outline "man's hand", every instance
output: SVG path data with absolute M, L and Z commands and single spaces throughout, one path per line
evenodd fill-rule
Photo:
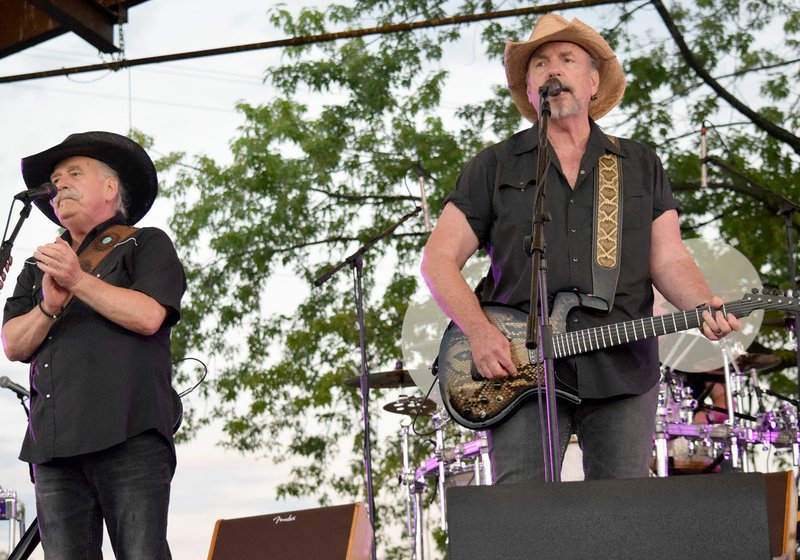
M 512 360 L 509 341 L 496 327 L 487 321 L 485 326 L 473 333 L 469 338 L 473 361 L 479 373 L 486 379 L 501 378 L 518 375 L 518 372 Z
M 71 292 L 75 285 L 85 274 L 82 270 L 76 253 L 64 239 L 57 238 L 55 242 L 38 247 L 35 253 L 38 268 L 51 276 L 55 283 L 63 289 Z
M 43 307 L 50 313 L 56 314 L 67 302 L 71 294 L 71 290 L 84 273 L 81 269 L 77 255 L 68 243 L 61 238 L 57 238 L 55 242 L 38 247 L 35 253 L 38 268 L 44 272 L 42 287 L 43 293 Z
M 714 296 L 707 306 L 717 310 L 713 314 L 708 311 L 704 311 L 702 315 L 704 322 L 701 326 L 701 331 L 705 337 L 712 341 L 716 341 L 720 340 L 729 334 L 734 330 L 738 331 L 741 330 L 741 322 L 732 314 L 728 312 L 727 317 L 722 311 L 723 301 L 719 296 Z

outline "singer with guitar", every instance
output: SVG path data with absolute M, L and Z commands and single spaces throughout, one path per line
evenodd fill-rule
M 532 264 L 524 240 L 531 235 L 533 206 L 536 189 L 540 97 L 549 93 L 551 110 L 547 134 L 551 166 L 547 167 L 544 233 L 548 297 L 551 307 L 558 293 L 569 292 L 580 303 L 559 318 L 570 332 L 651 317 L 654 285 L 680 310 L 708 306 L 697 314 L 703 335 L 717 341 L 741 325 L 736 317 L 718 310 L 724 302 L 714 296 L 681 241 L 676 204 L 661 162 L 651 149 L 634 141 L 607 136 L 595 123 L 621 100 L 625 87 L 625 75 L 613 51 L 598 32 L 581 22 L 550 14 L 540 17 L 528 41 L 506 43 L 505 66 L 509 89 L 518 109 L 534 126 L 480 152 L 463 170 L 424 249 L 422 272 L 435 299 L 467 338 L 476 375 L 501 383 L 520 375 L 512 354 L 507 329 L 490 321 L 481 303 L 494 302 L 529 311 Z M 555 361 L 556 385 L 577 399 L 556 399 L 561 461 L 571 434 L 576 433 L 583 452 L 583 467 L 586 479 L 645 477 L 649 473 L 658 391 L 659 367 L 656 337 L 629 337 L 617 330 L 623 344 L 608 346 L 596 338 L 598 349 L 590 351 L 580 342 Z M 529 398 L 489 429 L 489 448 L 496 483 L 542 480 L 545 474 L 537 398 Z M 476 296 L 459 271 L 478 248 L 488 252 L 492 264 Z
M 45 558 L 101 560 L 104 520 L 116 557 L 131 560 L 167 560 L 171 557 L 166 538 L 170 486 L 176 463 L 173 431 L 178 412 L 171 385 L 170 331 L 180 318 L 180 301 L 186 288 L 184 271 L 170 238 L 162 230 L 151 227 L 132 228 L 150 209 L 156 197 L 158 184 L 155 166 L 143 148 L 129 138 L 113 133 L 98 131 L 70 135 L 60 144 L 22 160 L 23 177 L 30 190 L 49 181 L 57 190 L 55 197 L 37 198 L 36 205 L 49 219 L 66 230 L 52 242 L 43 243 L 22 266 L 13 295 L 6 301 L 2 337 L 5 354 L 11 360 L 30 363 L 30 416 L 19 459 L 33 465 L 38 522 Z

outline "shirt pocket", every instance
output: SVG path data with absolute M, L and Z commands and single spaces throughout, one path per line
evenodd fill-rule
M 623 196 L 623 206 L 622 210 L 623 216 L 623 230 L 628 231 L 642 230 L 650 222 L 651 212 L 645 211 L 645 197 L 639 193 L 631 195 Z
M 531 223 L 535 193 L 535 180 L 512 180 L 500 182 L 496 190 L 494 205 L 495 213 L 495 221 L 500 223 L 507 222 L 518 224 Z
M 132 275 L 123 259 L 117 258 L 110 262 L 103 262 L 93 274 L 110 285 L 125 288 L 132 286 Z

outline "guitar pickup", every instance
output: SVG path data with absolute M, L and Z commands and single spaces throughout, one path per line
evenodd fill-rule
M 474 362 L 471 361 L 470 372 L 472 380 L 478 382 L 482 381 L 485 379 L 478 371 L 476 366 Z

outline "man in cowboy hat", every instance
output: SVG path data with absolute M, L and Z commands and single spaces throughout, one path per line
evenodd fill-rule
M 634 141 L 607 137 L 594 122 L 617 105 L 625 89 L 624 72 L 610 47 L 596 31 L 581 22 L 550 14 L 540 17 L 528 42 L 507 42 L 504 63 L 511 95 L 520 113 L 535 125 L 479 153 L 463 170 L 424 249 L 422 271 L 435 299 L 468 339 L 476 371 L 486 379 L 504 380 L 519 373 L 511 357 L 509 340 L 483 313 L 480 302 L 498 302 L 529 310 L 532 266 L 523 241 L 531 234 L 539 152 L 540 105 L 546 86 L 552 108 L 547 133 L 551 165 L 547 168 L 544 235 L 546 246 L 548 299 L 551 305 L 557 292 L 591 293 L 608 305 L 601 311 L 575 307 L 564 320 L 567 331 L 607 325 L 652 315 L 654 284 L 680 310 L 704 304 L 718 309 L 723 301 L 714 296 L 681 241 L 675 202 L 659 158 L 648 148 Z M 562 458 L 571 433 L 577 434 L 583 453 L 584 474 L 587 479 L 644 477 L 648 476 L 658 392 L 659 364 L 655 337 L 554 361 L 557 385 L 579 396 L 581 403 L 558 399 L 556 407 Z M 489 447 L 496 483 L 542 479 L 545 472 L 537 398 L 531 398 L 519 406 L 504 422 L 490 426 Z M 485 249 L 491 257 L 491 268 L 475 296 L 459 271 L 476 249 Z M 713 341 L 740 327 L 736 318 L 719 312 L 703 314 L 702 332 Z
M 131 227 L 148 212 L 157 194 L 156 170 L 148 154 L 134 140 L 108 132 L 88 132 L 70 135 L 60 144 L 22 160 L 22 174 L 30 189 L 51 181 L 58 189 L 53 201 L 36 201 L 43 214 L 66 230 L 53 242 L 39 246 L 20 272 L 14 293 L 6 302 L 2 337 L 7 358 L 30 363 L 30 418 L 20 457 L 33 466 L 39 528 L 46 557 L 100 559 L 104 519 L 117 558 L 150 560 L 171 558 L 166 536 L 170 484 L 176 466 L 173 433 L 179 406 L 171 387 L 170 331 L 180 318 L 180 301 L 186 287 L 183 269 L 170 238 L 160 229 Z

